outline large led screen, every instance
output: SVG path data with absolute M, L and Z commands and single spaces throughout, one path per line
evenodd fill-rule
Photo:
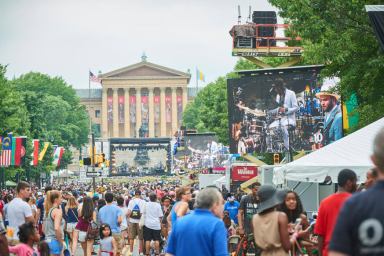
M 229 132 L 231 153 L 247 154 L 252 153 L 280 153 L 304 150 L 309 151 L 317 149 L 329 144 L 343 137 L 342 124 L 342 114 L 339 96 L 322 88 L 322 82 L 319 76 L 322 66 L 297 67 L 239 72 L 241 78 L 228 79 L 227 87 L 228 91 Z

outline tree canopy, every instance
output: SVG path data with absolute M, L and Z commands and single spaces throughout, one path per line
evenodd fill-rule
M 55 169 L 52 163 L 53 144 L 65 147 L 65 152 L 60 167 L 64 168 L 70 163 L 72 158 L 71 154 L 70 147 L 74 147 L 78 148 L 87 142 L 89 125 L 88 116 L 84 107 L 80 105 L 80 100 L 76 95 L 75 90 L 60 77 L 51 77 L 45 74 L 30 72 L 12 80 L 7 80 L 5 76 L 6 70 L 5 66 L 0 65 L 0 94 L 2 98 L 0 102 L 0 133 L 4 136 L 9 132 L 13 132 L 14 136 L 28 136 L 27 152 L 25 158 L 25 164 L 19 168 L 7 168 L 6 177 L 14 179 L 17 172 L 20 178 L 25 178 L 27 169 L 30 169 L 31 179 L 39 177 L 41 172 L 46 172 Z M 44 141 L 52 143 L 44 157 L 37 167 L 31 167 L 29 164 L 31 160 L 32 146 L 31 139 L 40 139 L 42 149 Z
M 358 105 L 355 111 L 359 116 L 359 122 L 356 128 L 362 127 L 382 117 L 384 112 L 384 55 L 380 48 L 364 7 L 367 4 L 378 4 L 379 1 L 370 0 L 366 1 L 360 0 L 351 1 L 335 0 L 331 2 L 324 0 L 300 0 L 296 1 L 284 0 L 269 0 L 270 3 L 279 9 L 279 15 L 284 18 L 286 22 L 292 25 L 288 32 L 299 36 L 304 40 L 300 43 L 304 48 L 304 54 L 300 65 L 313 64 L 326 64 L 321 74 L 324 77 L 339 77 L 340 81 L 334 89 L 342 96 L 343 101 L 349 100 L 352 95 L 357 98 Z M 183 117 L 184 124 L 189 128 L 196 128 L 199 132 L 212 131 L 217 133 L 221 142 L 228 143 L 227 107 L 226 88 L 226 78 L 235 75 L 230 73 L 209 84 L 201 90 L 193 102 L 189 103 Z M 233 70 L 259 69 L 256 65 L 244 59 L 239 59 Z M 277 66 L 283 62 L 285 58 L 263 58 L 264 61 L 272 66 Z

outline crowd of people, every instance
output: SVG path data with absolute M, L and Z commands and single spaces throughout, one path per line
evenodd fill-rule
M 322 200 L 318 212 L 311 216 L 305 211 L 299 195 L 295 191 L 279 189 L 271 185 L 251 184 L 249 195 L 228 193 L 213 186 L 199 189 L 198 185 L 192 186 L 181 186 L 177 181 L 167 182 L 132 182 L 124 184 L 109 184 L 99 187 L 96 193 L 87 192 L 86 186 L 76 185 L 47 185 L 43 191 L 23 181 L 19 182 L 14 190 L 3 191 L 0 202 L 0 255 L 84 255 L 89 256 L 132 255 L 138 246 L 138 255 L 216 255 L 220 256 L 237 255 L 294 255 L 384 255 L 383 213 L 384 207 L 380 200 L 384 187 L 384 129 L 375 138 L 372 158 L 375 168 L 367 172 L 367 178 L 364 187 L 357 187 L 358 178 L 352 170 L 346 169 L 339 171 L 337 183 L 338 191 Z

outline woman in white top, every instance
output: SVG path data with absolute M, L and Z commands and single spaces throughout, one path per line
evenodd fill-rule
M 144 216 L 145 220 L 143 230 L 143 236 L 145 243 L 145 251 L 149 256 L 150 246 L 150 242 L 153 240 L 155 243 L 155 255 L 159 254 L 160 243 L 161 237 L 161 219 L 163 216 L 163 214 L 160 203 L 156 201 L 157 197 L 155 193 L 151 193 L 149 196 L 150 201 L 145 203 Z

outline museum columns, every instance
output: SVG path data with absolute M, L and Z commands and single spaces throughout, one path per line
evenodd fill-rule
M 177 105 L 177 87 L 173 87 L 171 88 L 171 92 L 172 110 L 172 125 L 171 134 L 168 134 L 168 136 L 173 136 L 173 133 L 177 131 L 178 129 L 177 110 L 178 112 Z
M 119 107 L 118 100 L 118 88 L 113 88 L 113 137 L 119 137 L 119 127 L 118 122 L 119 124 L 118 115 L 118 105 Z
M 141 114 L 142 109 L 141 96 L 141 88 L 135 88 L 136 92 L 136 132 L 135 130 L 136 137 L 139 137 L 139 129 L 141 128 L 142 122 Z
M 124 88 L 124 136 L 128 138 L 129 136 L 130 138 L 130 115 L 129 117 L 130 111 L 130 107 L 129 92 L 129 88 Z
M 106 138 L 107 137 L 109 136 L 108 132 L 108 128 L 107 111 L 107 102 L 108 92 L 108 88 L 103 88 L 102 93 L 102 129 L 102 137 Z
M 149 137 L 154 137 L 155 133 L 154 120 L 154 88 L 148 88 L 149 93 L 148 96 L 149 96 L 148 98 L 149 116 L 149 128 L 148 126 L 149 132 Z
M 166 118 L 165 97 L 165 89 L 167 88 L 161 87 L 160 90 L 160 119 L 161 117 L 160 122 L 160 135 L 161 137 L 165 137 L 167 136 L 166 131 Z

